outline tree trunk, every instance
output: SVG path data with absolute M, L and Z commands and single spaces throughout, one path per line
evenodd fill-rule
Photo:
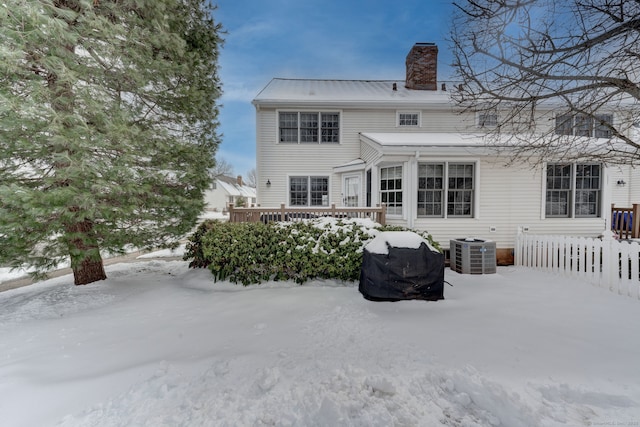
M 98 246 L 93 235 L 93 224 L 88 219 L 80 222 L 67 226 L 67 233 L 77 236 L 71 240 L 71 245 L 70 249 L 71 255 L 71 265 L 74 275 L 74 281 L 75 285 L 83 285 L 106 279 L 107 278 Z
M 86 259 L 81 262 L 80 265 L 76 265 L 73 269 L 74 277 L 74 285 L 83 285 L 107 279 L 103 264 L 101 257 L 100 259 L 96 260 Z

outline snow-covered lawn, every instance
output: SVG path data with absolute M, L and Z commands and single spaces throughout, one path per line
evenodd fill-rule
M 108 266 L 108 281 L 75 288 L 69 275 L 0 294 L 0 424 L 4 426 L 434 426 L 523 426 L 638 425 L 640 421 L 640 302 L 576 281 L 514 267 L 500 268 L 495 275 L 473 276 L 446 271 L 445 301 L 368 302 L 359 294 L 356 283 L 316 282 L 300 286 L 287 282 L 248 287 L 213 282 L 208 270 L 189 270 L 185 261 L 144 261 Z

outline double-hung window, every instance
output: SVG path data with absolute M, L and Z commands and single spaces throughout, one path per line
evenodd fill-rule
M 340 125 L 340 114 L 337 112 L 290 112 L 280 111 L 278 121 L 279 142 L 299 144 L 312 143 L 316 144 L 321 143 L 339 143 Z
M 546 174 L 546 202 L 545 213 L 547 217 L 599 217 L 601 212 L 601 197 L 602 167 L 598 164 L 548 164 Z
M 473 163 L 462 163 L 446 162 L 444 163 L 419 163 L 418 170 L 417 214 L 421 217 L 444 217 L 445 211 L 447 217 L 473 217 L 473 210 L 475 187 L 475 168 Z
M 593 117 L 585 114 L 572 114 L 569 113 L 557 115 L 555 121 L 555 133 L 559 135 L 569 135 L 590 137 L 603 138 L 610 138 L 612 135 L 613 114 L 596 114 Z
M 402 166 L 393 166 L 380 169 L 380 202 L 386 204 L 387 208 L 387 213 L 391 215 L 401 215 L 402 213 L 403 200 L 402 183 Z
M 289 178 L 289 198 L 290 206 L 329 206 L 329 181 L 328 177 L 318 176 L 294 176 Z

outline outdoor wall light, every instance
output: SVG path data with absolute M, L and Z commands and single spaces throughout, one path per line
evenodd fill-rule
M 627 183 L 623 180 L 618 180 L 617 183 L 618 186 L 625 186 L 626 184 Z
M 271 183 L 269 179 L 268 179 L 266 183 L 266 186 L 269 187 L 271 186 Z

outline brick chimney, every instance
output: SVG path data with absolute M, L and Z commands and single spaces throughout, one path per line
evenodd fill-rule
M 406 58 L 406 88 L 417 90 L 437 90 L 437 59 L 438 47 L 433 43 L 416 43 L 412 48 Z
M 237 178 L 237 185 L 242 186 L 243 186 L 243 180 L 241 175 L 238 175 Z

